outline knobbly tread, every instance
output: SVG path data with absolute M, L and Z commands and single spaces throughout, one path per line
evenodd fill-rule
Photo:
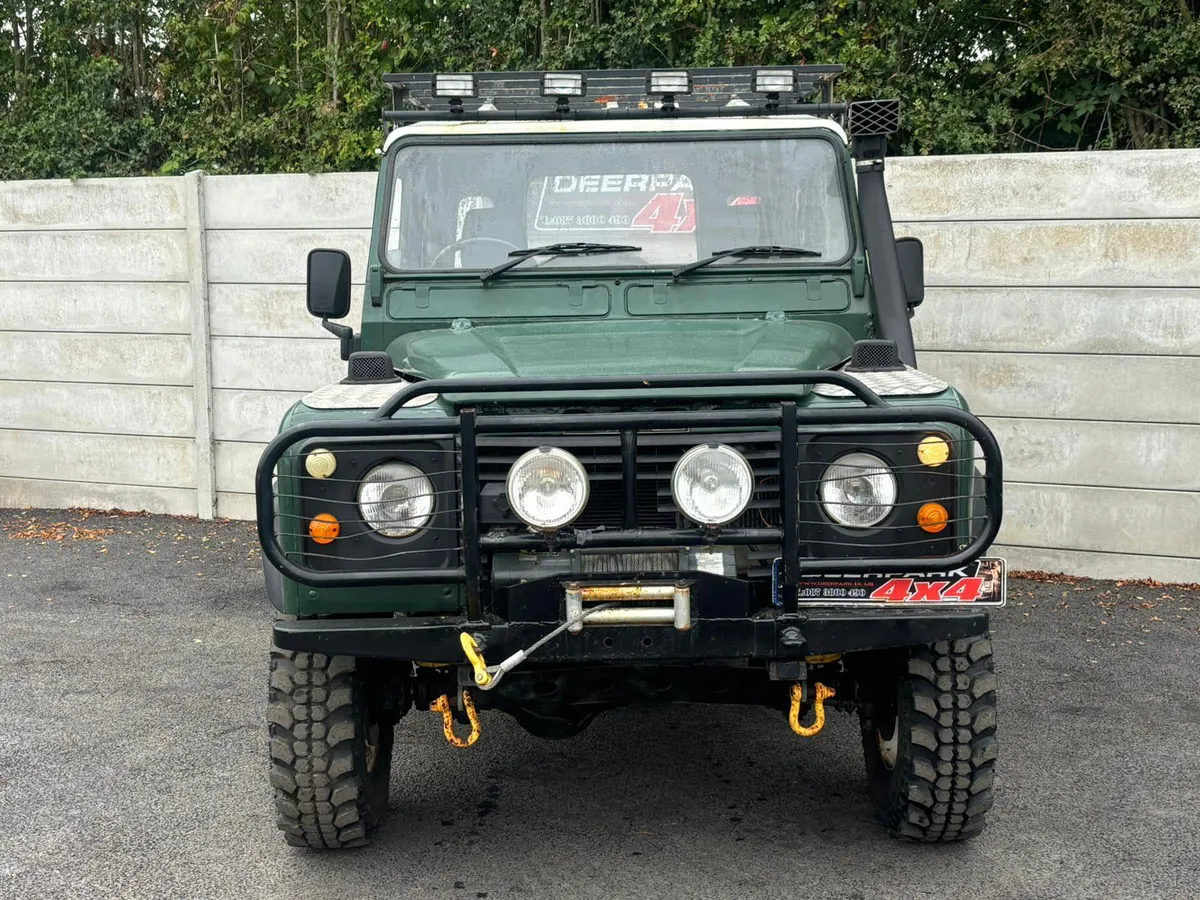
M 369 831 L 379 823 L 379 811 L 371 808 L 367 779 L 362 724 L 361 696 L 353 657 L 283 651 L 272 648 L 267 715 L 271 758 L 270 780 L 275 789 L 277 823 L 289 845 L 323 849 L 334 849 L 365 845 Z
M 924 842 L 946 842 L 969 838 L 982 830 L 993 801 L 994 766 L 998 748 L 996 733 L 996 677 L 993 670 L 991 641 L 986 635 L 913 648 L 907 663 L 900 713 L 902 721 L 907 716 L 912 748 L 897 761 L 900 790 L 889 808 L 879 810 L 887 827 L 896 835 Z M 864 723 L 864 743 L 868 739 Z
M 923 841 L 951 841 L 980 832 L 993 802 L 994 761 L 996 757 L 996 678 L 993 671 L 991 641 L 987 637 L 938 642 L 930 647 L 917 647 L 907 664 L 911 694 L 913 750 L 907 775 L 908 790 L 894 828 L 901 835 Z

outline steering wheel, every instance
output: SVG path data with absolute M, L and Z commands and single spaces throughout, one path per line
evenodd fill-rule
M 476 243 L 485 243 L 498 244 L 512 251 L 521 250 L 514 244 L 499 238 L 487 237 L 474 237 L 457 240 L 442 248 L 435 256 L 430 264 L 430 268 L 438 268 L 438 263 L 448 254 L 452 254 L 469 246 Z

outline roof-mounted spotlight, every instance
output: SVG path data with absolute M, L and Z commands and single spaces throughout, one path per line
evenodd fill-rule
M 548 97 L 581 97 L 585 95 L 586 87 L 586 77 L 581 73 L 557 72 L 547 72 L 542 74 L 541 81 L 541 95 Z
M 794 93 L 798 91 L 797 80 L 795 71 L 791 69 L 758 69 L 752 74 L 751 83 L 751 90 L 756 93 L 771 94 Z
M 556 98 L 556 111 L 563 113 L 569 112 L 569 97 L 584 97 L 586 89 L 586 79 L 582 73 L 556 72 L 547 72 L 542 74 L 541 81 L 541 96 Z
M 474 73 L 441 73 L 432 75 L 431 91 L 432 97 L 450 99 L 451 112 L 462 112 L 462 98 L 474 98 L 477 94 L 476 79 Z
M 686 95 L 692 93 L 692 79 L 690 73 L 684 70 L 661 70 L 648 72 L 646 90 L 648 95 L 659 95 L 662 99 L 661 108 L 665 110 L 671 110 L 675 108 L 675 96 L 680 95 Z
M 768 107 L 778 107 L 780 94 L 797 93 L 799 89 L 796 72 L 792 69 L 756 69 L 751 76 L 751 88 L 753 92 L 766 95 Z

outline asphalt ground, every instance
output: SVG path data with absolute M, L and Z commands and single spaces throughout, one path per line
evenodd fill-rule
M 481 743 L 464 752 L 446 745 L 434 714 L 413 712 L 398 727 L 390 819 L 371 848 L 320 855 L 285 846 L 274 827 L 263 718 L 270 621 L 255 540 L 249 524 L 11 510 L 0 514 L 0 577 L 7 589 L 0 608 L 0 889 L 2 898 L 215 897 L 244 898 L 752 898 L 1167 898 L 1200 896 L 1200 590 L 1096 581 L 1012 579 L 1009 604 L 993 621 L 1000 685 L 1001 741 L 996 804 L 986 833 L 967 844 L 927 847 L 891 841 L 875 826 L 868 809 L 856 721 L 837 713 L 816 740 L 795 738 L 779 714 L 757 709 L 690 706 L 625 710 L 604 715 L 579 737 L 553 743 L 532 738 L 501 713 L 484 713 Z

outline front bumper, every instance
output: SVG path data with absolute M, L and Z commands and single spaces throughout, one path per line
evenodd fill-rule
M 858 609 L 814 609 L 787 616 L 770 611 L 760 616 L 737 618 L 696 618 L 688 631 L 652 626 L 615 626 L 584 629 L 580 634 L 562 634 L 537 651 L 536 662 L 581 663 L 619 661 L 689 661 L 727 659 L 799 660 L 811 655 L 883 649 L 969 637 L 988 631 L 989 612 L 976 608 L 934 609 Z M 459 634 L 470 630 L 486 653 L 497 661 L 536 642 L 555 626 L 555 622 L 468 621 L 465 617 L 389 617 L 383 618 L 279 620 L 274 625 L 274 642 L 280 649 L 454 665 L 465 662 Z

